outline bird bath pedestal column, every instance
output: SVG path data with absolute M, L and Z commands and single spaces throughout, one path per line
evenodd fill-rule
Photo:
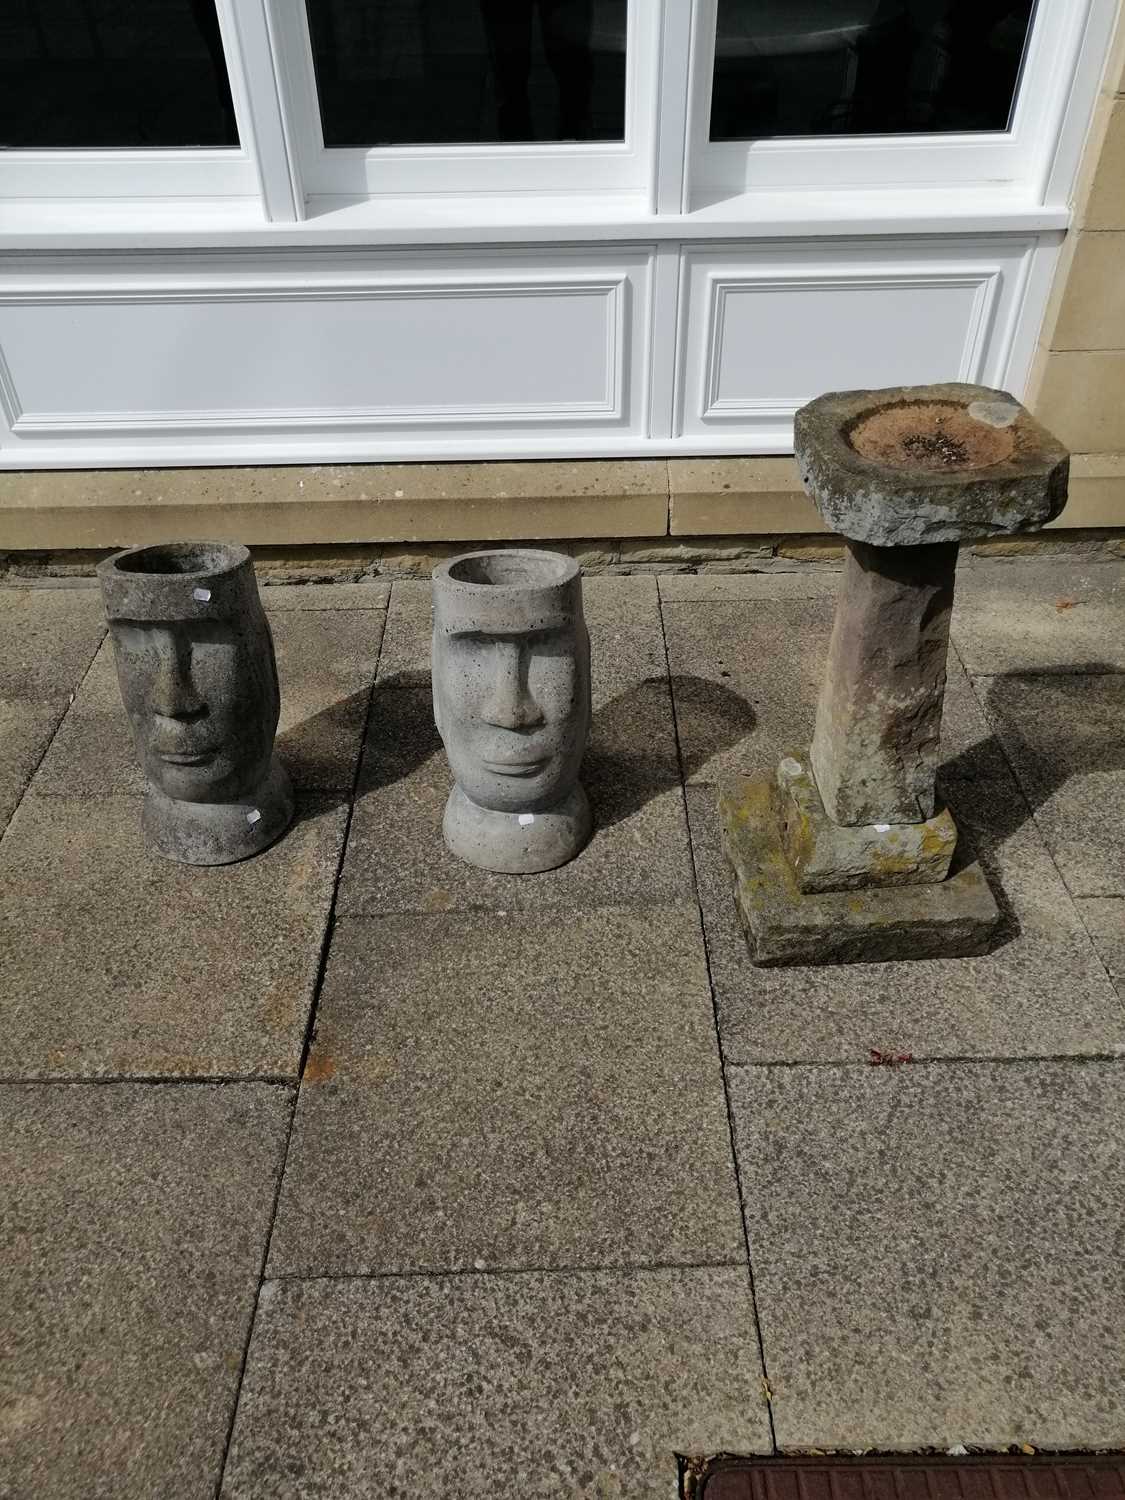
M 953 861 L 959 835 L 951 813 L 941 802 L 936 783 L 957 550 L 962 539 L 1037 530 L 1060 513 L 1067 497 L 1068 454 L 1009 394 L 972 385 L 947 385 L 827 394 L 796 412 L 795 449 L 804 484 L 830 528 L 844 537 L 848 549 L 811 748 L 783 758 L 772 782 L 746 781 L 721 801 L 725 846 L 736 875 L 738 903 L 757 963 L 798 964 L 962 955 L 986 950 L 999 922 L 999 910 L 981 868 L 963 849 Z

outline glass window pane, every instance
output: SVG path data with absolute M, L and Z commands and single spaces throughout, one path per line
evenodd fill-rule
M 238 146 L 238 137 L 214 0 L 4 0 L 0 5 L 0 146 L 11 148 L 174 148 Z
M 1002 131 L 1008 127 L 1035 0 L 719 0 L 710 139 L 731 140 L 794 136 Z
M 307 0 L 325 146 L 332 147 L 624 139 L 626 0 Z

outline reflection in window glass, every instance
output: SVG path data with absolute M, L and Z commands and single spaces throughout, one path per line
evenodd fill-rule
M 1035 0 L 719 0 L 711 123 L 712 140 L 843 134 L 1003 131 L 1008 125 Z
M 329 147 L 624 139 L 626 0 L 307 0 L 325 145 Z
M 238 137 L 214 0 L 2 0 L 0 7 L 0 146 L 11 148 L 177 148 L 238 146 Z

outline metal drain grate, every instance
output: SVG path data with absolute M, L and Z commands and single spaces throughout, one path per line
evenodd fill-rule
M 720 1458 L 686 1465 L 683 1493 L 686 1500 L 1125 1500 L 1125 1455 L 1038 1455 L 1026 1458 L 1002 1456 L 964 1458 L 921 1457 L 749 1459 Z

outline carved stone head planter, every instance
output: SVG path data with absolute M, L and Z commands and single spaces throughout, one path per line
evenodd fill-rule
M 237 861 L 261 851 L 281 836 L 292 819 L 294 804 L 289 779 L 273 751 L 281 701 L 273 645 L 247 548 L 218 543 L 172 543 L 126 549 L 105 560 L 98 568 L 123 697 L 147 784 L 142 826 L 149 844 L 162 856 L 187 864 L 214 865 Z
M 580 570 L 572 559 L 546 551 L 507 550 L 466 554 L 439 567 L 434 572 L 433 689 L 436 720 L 456 783 L 446 808 L 442 831 L 449 849 L 467 862 L 493 871 L 524 874 L 552 869 L 575 857 L 590 836 L 591 816 L 586 796 L 577 779 L 590 725 L 589 637 L 583 617 Z

